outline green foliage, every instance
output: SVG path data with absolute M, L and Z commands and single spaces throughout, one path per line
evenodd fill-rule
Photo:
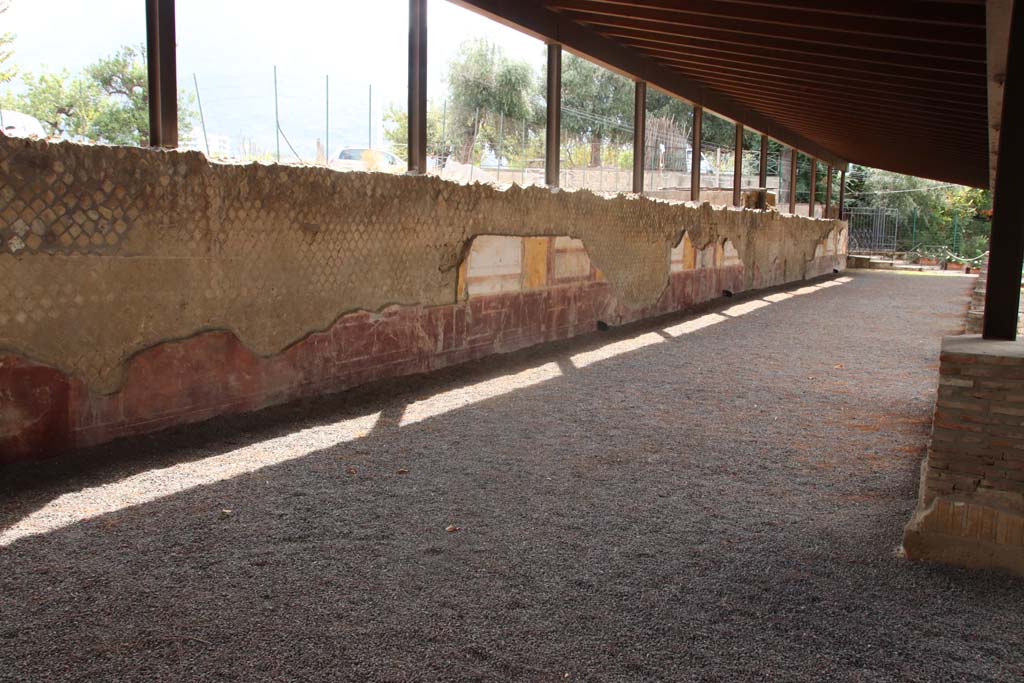
M 494 148 L 500 133 L 504 133 L 502 121 L 522 121 L 531 119 L 533 107 L 531 96 L 535 73 L 527 62 L 508 59 L 501 47 L 482 38 L 464 42 L 458 53 L 449 66 L 446 78 L 449 96 L 446 111 L 446 137 L 457 142 L 453 147 L 459 161 L 466 164 L 473 156 L 482 154 L 482 142 Z
M 631 142 L 634 104 L 634 85 L 632 81 L 581 58 L 568 54 L 563 58 L 562 81 L 562 124 L 564 130 L 584 143 L 589 143 L 591 151 L 589 162 L 591 166 L 601 166 L 602 143 L 607 142 L 619 145 Z
M 93 124 L 93 133 L 96 138 L 113 144 L 138 145 L 148 141 L 149 120 L 148 111 L 148 77 L 144 49 L 125 46 L 109 57 L 100 60 L 85 69 L 89 81 L 95 84 L 106 97 Z
M 851 167 L 847 180 L 847 208 L 857 206 L 895 208 L 899 215 L 899 248 L 905 250 L 920 247 L 945 247 L 971 259 L 987 250 L 990 227 L 991 197 L 988 190 L 949 185 L 915 177 L 861 167 Z
M 37 74 L 26 73 L 21 77 L 23 91 L 17 94 L 6 93 L 1 101 L 3 107 L 28 114 L 40 120 L 49 135 L 124 145 L 149 145 L 148 85 L 145 51 L 141 46 L 124 46 L 112 55 L 87 66 L 80 74 L 73 74 L 66 70 Z M 192 108 L 193 97 L 182 90 L 179 94 L 179 135 L 185 136 L 192 130 L 195 114 Z
M 11 81 L 17 74 L 17 69 L 12 65 L 8 63 L 13 54 L 13 44 L 16 36 L 12 33 L 6 32 L 0 35 L 0 84 Z M 0 15 L 4 14 L 9 8 L 9 3 L 5 1 L 0 1 Z
M 384 127 L 384 138 L 388 142 L 393 153 L 404 161 L 408 160 L 408 113 L 403 109 L 391 104 L 385 110 L 383 115 Z M 440 140 L 442 125 L 442 112 L 435 106 L 429 106 L 427 120 L 427 141 Z
M 2 107 L 18 111 L 33 116 L 41 122 L 49 135 L 56 137 L 91 138 L 93 121 L 98 117 L 101 104 L 101 92 L 96 84 L 82 78 L 73 76 L 66 70 L 38 75 L 24 74 L 21 79 L 25 87 L 25 92 L 17 95 L 7 93 L 3 96 Z

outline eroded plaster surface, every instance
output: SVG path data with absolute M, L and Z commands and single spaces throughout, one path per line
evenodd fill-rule
M 434 306 L 456 301 L 459 269 L 474 235 L 559 236 L 580 240 L 621 304 L 638 310 L 653 305 L 669 283 L 670 253 L 685 234 L 696 250 L 729 243 L 750 285 L 755 273 L 783 269 L 786 281 L 804 277 L 819 245 L 841 223 L 834 221 L 630 197 L 603 198 L 586 191 L 570 192 L 455 184 L 435 178 L 337 172 L 324 169 L 258 165 L 211 165 L 198 153 L 83 146 L 0 138 L 0 349 L 54 367 L 86 382 L 92 391 L 109 394 L 121 385 L 127 361 L 135 354 L 160 343 L 211 330 L 231 330 L 253 353 L 270 356 L 354 310 L 378 311 L 392 304 Z

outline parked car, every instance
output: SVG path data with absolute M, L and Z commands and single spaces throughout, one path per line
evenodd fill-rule
M 34 137 L 42 139 L 46 138 L 47 136 L 41 123 L 36 118 L 20 112 L 9 110 L 0 110 L 0 120 L 4 134 L 15 137 Z
M 406 163 L 393 154 L 380 150 L 361 148 L 343 148 L 337 158 L 330 161 L 329 167 L 341 171 L 374 171 L 399 174 L 404 173 L 407 169 Z

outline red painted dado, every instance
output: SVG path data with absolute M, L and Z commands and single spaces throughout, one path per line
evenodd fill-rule
M 593 331 L 599 319 L 615 324 L 684 309 L 720 296 L 723 289 L 741 292 L 745 274 L 741 265 L 674 273 L 659 303 L 650 309 L 629 312 L 619 305 L 607 283 L 590 281 L 536 290 L 477 297 L 451 305 L 436 307 L 394 307 L 377 314 L 362 312 L 343 316 L 327 331 L 311 334 L 274 357 L 259 357 L 250 351 L 230 332 L 207 332 L 185 340 L 159 344 L 131 358 L 122 388 L 112 395 L 95 395 L 82 382 L 53 369 L 15 357 L 0 358 L 0 463 L 47 457 L 72 448 L 102 443 L 121 436 L 146 433 L 223 414 L 245 412 L 301 397 L 342 390 L 379 379 L 428 371 L 479 358 Z

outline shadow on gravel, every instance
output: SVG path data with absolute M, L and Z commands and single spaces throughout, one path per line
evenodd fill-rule
M 812 293 L 820 287 L 849 282 L 849 277 L 824 276 L 815 280 L 737 295 L 732 299 L 721 298 L 692 309 L 566 340 L 487 358 L 428 373 L 379 381 L 339 393 L 303 399 L 245 414 L 223 416 L 206 421 L 81 449 L 51 460 L 0 467 L 4 477 L 0 487 L 0 515 L 0 546 L 13 541 L 4 533 L 57 498 L 89 488 L 101 487 L 150 472 L 219 456 L 285 437 L 299 430 L 306 430 L 367 414 L 381 413 L 380 426 L 399 423 L 407 405 L 454 385 L 470 386 L 524 372 L 551 360 L 567 375 L 577 369 L 562 357 L 569 353 L 611 357 L 643 346 L 630 347 L 628 342 L 648 331 L 667 340 L 701 330 L 707 325 L 726 319 L 718 314 L 703 315 L 709 311 L 738 309 L 767 295 L 793 297 L 791 292 Z M 672 336 L 662 328 L 668 325 L 676 331 Z
M 0 546 L 0 680 L 513 681 L 788 680 L 1021 680 L 1023 583 L 1009 577 L 901 562 L 893 553 L 914 501 L 916 473 L 935 390 L 934 357 L 950 323 L 941 317 L 961 304 L 967 285 L 916 278 L 910 285 L 886 275 L 857 274 L 846 287 L 827 287 L 765 307 L 740 298 L 697 315 L 658 321 L 325 398 L 110 445 L 64 463 L 14 473 L 25 489 L 4 494 L 5 529 L 31 519 L 53 529 Z M 70 522 L 56 511 L 65 499 L 91 518 Z M 169 495 L 126 507 L 122 504 L 162 486 Z M 110 489 L 136 477 L 142 491 Z M 85 486 L 94 493 L 66 499 Z

